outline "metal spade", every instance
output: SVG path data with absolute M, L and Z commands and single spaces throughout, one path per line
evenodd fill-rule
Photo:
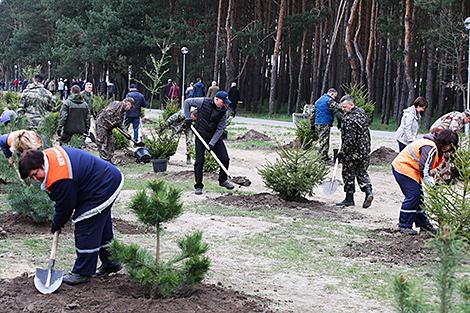
M 48 267 L 45 269 L 41 268 L 37 268 L 35 273 L 34 284 L 37 290 L 43 294 L 49 294 L 55 291 L 61 286 L 63 278 L 64 270 L 56 270 L 54 269 L 57 246 L 58 241 L 59 231 L 56 231 L 53 236 L 50 258 L 48 262 Z
M 322 189 L 324 194 L 328 196 L 333 194 L 337 189 L 339 185 L 339 180 L 336 179 L 336 174 L 338 166 L 338 158 L 336 158 L 332 176 L 331 179 L 325 180 L 322 184 Z

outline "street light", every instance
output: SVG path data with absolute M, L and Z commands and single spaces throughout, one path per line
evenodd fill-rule
M 185 93 L 185 69 L 186 55 L 189 51 L 187 47 L 185 47 L 185 46 L 181 48 L 181 52 L 183 56 L 183 63 L 182 78 L 181 97 L 181 106 L 183 110 L 184 97 Z
M 131 79 L 132 69 L 132 65 L 129 65 L 128 68 L 128 90 L 130 89 Z
M 468 59 L 468 69 L 467 88 L 467 94 L 466 109 L 470 109 L 470 17 L 467 17 L 464 22 L 465 28 L 468 30 L 469 34 L 469 40 Z M 465 133 L 467 137 L 469 136 L 470 124 L 468 123 L 466 124 L 465 125 Z
M 18 77 L 18 65 L 15 64 L 14 66 L 15 70 L 15 79 L 19 78 Z
M 51 61 L 49 60 L 47 61 L 48 65 L 48 81 L 50 81 L 51 77 Z

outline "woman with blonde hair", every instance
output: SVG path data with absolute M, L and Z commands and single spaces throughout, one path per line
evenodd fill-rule
M 5 156 L 8 160 L 9 165 L 12 166 L 14 162 L 13 157 L 13 153 L 19 155 L 25 151 L 33 149 L 36 150 L 40 149 L 42 146 L 42 141 L 40 137 L 36 132 L 27 130 L 17 130 L 19 131 L 14 131 L 8 134 L 0 135 L 0 146 Z

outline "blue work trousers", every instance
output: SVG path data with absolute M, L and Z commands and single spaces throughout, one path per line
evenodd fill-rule
M 399 173 L 392 167 L 392 171 L 395 178 L 405 198 L 401 206 L 399 220 L 399 227 L 406 228 L 412 228 L 413 223 L 415 223 L 416 227 L 420 227 L 430 225 L 430 223 L 422 207 L 422 201 L 423 193 L 421 185 L 411 178 Z
M 75 241 L 77 258 L 74 265 L 72 272 L 78 274 L 85 276 L 91 276 L 95 274 L 97 265 L 98 257 L 104 267 L 111 267 L 114 265 L 109 259 L 109 253 L 107 248 L 113 237 L 111 214 L 112 204 L 100 213 L 87 219 L 80 221 L 75 224 Z

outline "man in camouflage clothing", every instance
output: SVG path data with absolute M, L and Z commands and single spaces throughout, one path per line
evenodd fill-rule
M 342 143 L 341 148 L 337 155 L 338 159 L 343 163 L 342 174 L 344 185 L 344 190 L 346 193 L 346 199 L 340 202 L 335 205 L 342 206 L 354 206 L 355 179 L 357 179 L 360 189 L 366 194 L 365 199 L 363 204 L 363 208 L 369 208 L 373 200 L 372 185 L 367 171 L 369 164 L 370 142 L 370 136 L 369 127 L 370 120 L 364 110 L 355 106 L 353 98 L 349 95 L 346 95 L 341 98 L 340 104 L 344 113 L 341 129 L 341 137 Z
M 57 133 L 60 138 L 59 140 L 61 144 L 69 142 L 71 138 L 74 134 L 81 134 L 88 133 L 90 126 L 90 112 L 87 103 L 83 99 L 79 87 L 75 85 L 71 87 L 71 93 L 68 98 L 64 102 L 61 108 L 60 112 L 59 125 Z
M 338 93 L 334 88 L 330 88 L 327 93 L 321 96 L 315 103 L 315 112 L 314 119 L 315 131 L 317 132 L 319 140 L 317 145 L 319 154 L 320 154 L 322 160 L 326 162 L 330 160 L 328 156 L 330 136 L 330 130 L 333 123 L 335 111 L 340 110 L 339 106 L 335 100 Z
M 114 101 L 101 111 L 97 117 L 96 122 L 96 136 L 99 153 L 101 158 L 107 161 L 111 162 L 115 150 L 114 139 L 112 130 L 117 127 L 122 127 L 126 111 L 130 110 L 135 100 L 129 97 L 124 99 L 123 101 Z
M 193 133 L 190 128 L 186 126 L 184 114 L 183 110 L 179 110 L 179 111 L 175 113 L 168 118 L 166 122 L 167 127 L 171 129 L 174 135 L 180 136 L 183 131 L 185 136 L 186 142 L 186 161 L 187 165 L 192 164 L 191 159 L 191 154 L 194 149 L 194 144 Z M 197 119 L 196 118 L 196 109 L 190 113 L 193 120 Z
M 445 129 L 449 129 L 455 132 L 459 132 L 463 130 L 465 124 L 470 123 L 470 110 L 468 109 L 463 112 L 454 111 L 446 114 L 441 117 L 431 126 L 430 131 L 431 133 L 435 134 Z M 455 167 L 452 161 L 450 153 L 444 153 L 444 159 L 442 163 L 435 169 L 430 172 L 434 177 L 436 181 L 450 183 L 453 179 L 455 175 Z
M 44 79 L 40 74 L 34 76 L 32 83 L 28 85 L 21 95 L 19 107 L 17 111 L 19 115 L 25 115 L 29 119 L 30 123 L 30 128 L 37 128 L 39 124 L 53 107 L 53 96 L 51 92 L 44 87 L 43 83 Z

